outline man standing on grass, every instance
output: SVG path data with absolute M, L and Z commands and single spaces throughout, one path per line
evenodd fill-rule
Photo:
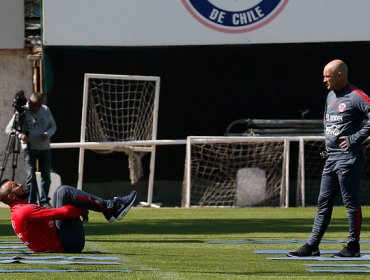
M 27 199 L 30 195 L 30 191 L 22 185 L 5 179 L 0 184 L 0 200 L 5 204 L 9 205 L 11 214 L 11 222 L 15 233 L 26 246 L 31 250 L 35 252 L 56 252 L 77 253 L 83 250 L 85 242 L 85 237 L 83 223 L 88 221 L 88 210 L 101 212 L 109 222 L 122 219 L 127 213 L 135 201 L 136 195 L 136 191 L 132 191 L 128 196 L 120 197 L 116 197 L 106 200 L 66 185 L 58 187 L 54 194 L 54 198 L 55 208 L 46 207 L 28 203 Z
M 39 93 L 32 93 L 22 114 L 23 118 L 22 126 L 20 131 L 15 130 L 15 134 L 21 142 L 24 155 L 24 166 L 27 178 L 26 184 L 30 192 L 29 203 L 36 203 L 39 198 L 40 205 L 46 206 L 50 206 L 49 199 L 49 193 L 51 181 L 50 174 L 52 161 L 50 143 L 50 139 L 55 133 L 57 129 L 56 123 L 51 112 L 50 108 L 42 104 L 43 96 Z M 7 134 L 11 134 L 13 130 L 15 115 L 13 115 L 5 130 Z M 36 175 L 37 168 L 38 166 L 41 174 L 41 183 L 40 194 L 39 191 Z
M 311 235 L 307 243 L 296 251 L 288 253 L 288 256 L 297 257 L 320 256 L 319 245 L 330 222 L 334 203 L 337 194 L 341 192 L 344 205 L 346 209 L 349 223 L 349 231 L 348 242 L 340 252 L 336 253 L 333 257 L 360 257 L 360 234 L 362 219 L 360 196 L 360 181 L 365 165 L 365 158 L 362 144 L 370 134 L 370 99 L 365 93 L 348 82 L 348 67 L 342 60 L 333 60 L 326 65 L 323 72 L 323 81 L 329 91 L 326 102 L 324 121 L 326 151 L 324 155 L 326 160 L 322 176 L 318 201 L 318 208 Z M 367 122 L 363 125 L 365 118 Z

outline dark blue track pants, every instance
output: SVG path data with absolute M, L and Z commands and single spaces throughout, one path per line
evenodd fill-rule
M 330 222 L 336 196 L 340 192 L 342 196 L 343 202 L 346 209 L 349 223 L 349 231 L 348 242 L 359 242 L 362 220 L 362 216 L 360 196 L 360 182 L 362 174 L 364 170 L 365 162 L 363 156 L 358 156 L 360 157 L 345 159 L 336 159 L 334 160 L 329 157 L 325 164 L 322 176 L 320 188 L 320 193 L 318 199 L 318 207 L 313 228 L 308 243 L 309 245 L 318 246 Z
M 73 187 L 64 185 L 57 188 L 54 194 L 54 207 L 56 208 L 61 207 L 65 205 L 72 205 L 77 207 L 84 208 L 94 211 L 99 212 L 103 212 L 107 209 L 108 201 L 101 198 L 82 191 L 77 189 Z M 61 221 L 62 220 L 56 220 L 56 225 L 59 230 L 59 235 L 61 240 L 61 244 L 64 250 L 71 253 L 76 252 L 80 252 L 83 250 L 85 242 L 85 237 L 83 225 L 79 217 L 75 218 Z

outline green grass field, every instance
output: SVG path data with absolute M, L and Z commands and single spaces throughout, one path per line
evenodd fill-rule
M 267 260 L 268 255 L 257 255 L 253 251 L 268 249 L 297 249 L 301 244 L 235 244 L 231 245 L 209 244 L 204 242 L 222 240 L 233 241 L 251 239 L 261 240 L 284 239 L 307 239 L 310 232 L 316 208 L 196 208 L 192 209 L 170 208 L 155 209 L 143 208 L 133 208 L 122 221 L 108 224 L 100 213 L 90 213 L 90 220 L 86 227 L 86 235 L 87 239 L 85 251 L 101 251 L 103 256 L 119 256 L 123 265 L 114 266 L 100 265 L 91 266 L 81 265 L 46 265 L 0 264 L 0 269 L 22 269 L 26 268 L 59 269 L 73 268 L 78 269 L 133 269 L 132 273 L 14 273 L 0 274 L 0 279 L 140 279 L 297 279 L 363 279 L 367 274 L 316 274 L 307 272 L 303 261 L 279 261 Z M 324 239 L 345 239 L 347 235 L 347 218 L 343 207 L 336 207 L 333 216 L 333 220 Z M 9 222 L 9 209 L 0 209 L 0 225 L 1 241 L 18 241 L 14 235 Z M 369 225 L 370 207 L 363 207 L 363 239 L 370 239 Z M 321 244 L 321 249 L 341 249 L 342 244 Z M 370 244 L 363 244 L 362 249 L 370 249 Z

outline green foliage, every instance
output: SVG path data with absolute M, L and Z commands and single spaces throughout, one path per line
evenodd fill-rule
M 276 239 L 308 239 L 316 209 L 312 208 L 198 208 L 189 209 L 171 208 L 151 209 L 147 208 L 133 208 L 123 220 L 109 224 L 100 213 L 90 213 L 90 222 L 85 226 L 87 243 L 84 252 L 100 251 L 104 255 L 120 256 L 122 264 L 117 266 L 97 265 L 93 266 L 69 265 L 43 265 L 1 264 L 0 269 L 43 268 L 74 269 L 132 269 L 133 273 L 22 273 L 0 274 L 0 279 L 111 279 L 251 279 L 320 279 L 362 279 L 365 275 L 321 274 L 313 274 L 306 271 L 305 262 L 295 261 L 274 261 L 266 259 L 267 255 L 255 255 L 254 250 L 277 249 L 295 249 L 302 244 L 206 244 L 207 241 L 269 240 Z M 343 207 L 336 207 L 333 215 L 333 219 L 324 239 L 345 239 L 347 235 L 347 218 Z M 0 209 L 0 223 L 1 241 L 17 241 L 12 231 L 9 220 L 9 209 Z M 369 239 L 369 214 L 370 208 L 366 207 L 364 211 L 363 230 L 362 239 Z M 321 244 L 321 249 L 341 249 L 341 244 Z M 363 244 L 362 249 L 369 249 L 367 244 Z

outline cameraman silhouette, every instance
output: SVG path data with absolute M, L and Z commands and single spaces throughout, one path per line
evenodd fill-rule
M 42 104 L 42 95 L 38 93 L 32 93 L 26 105 L 23 106 L 24 111 L 22 113 L 22 127 L 15 129 L 16 137 L 21 140 L 22 148 L 24 155 L 25 170 L 27 178 L 26 184 L 30 193 L 29 200 L 30 203 L 37 203 L 38 194 L 40 205 L 46 206 L 50 206 L 49 192 L 51 181 L 50 177 L 51 165 L 51 159 L 50 138 L 53 136 L 57 129 L 55 121 L 50 110 L 47 106 Z M 14 122 L 16 117 L 15 113 L 5 129 L 7 134 L 14 133 Z M 37 164 L 38 160 L 38 166 L 41 173 L 41 194 L 38 193 L 38 187 L 36 178 Z

